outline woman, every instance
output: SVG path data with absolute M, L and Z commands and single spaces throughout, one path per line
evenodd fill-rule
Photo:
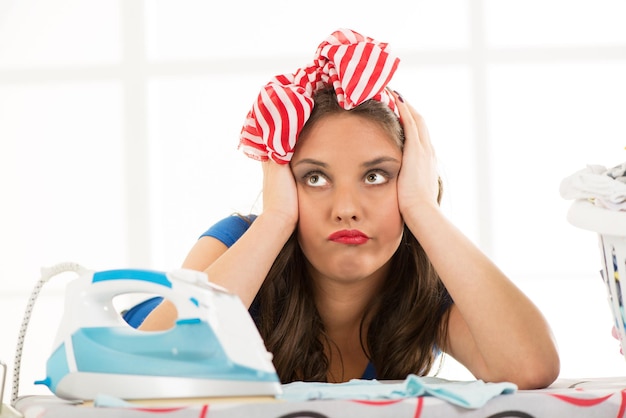
M 384 88 L 397 64 L 387 66 L 386 46 L 350 31 L 338 31 L 318 49 L 317 61 L 294 76 L 274 79 L 279 84 L 263 91 L 249 115 L 241 135 L 245 153 L 264 162 L 263 213 L 250 219 L 229 243 L 211 232 L 197 241 L 182 267 L 206 271 L 210 280 L 237 294 L 250 309 L 283 383 L 296 380 L 341 382 L 356 378 L 402 379 L 411 373 L 426 375 L 440 351 L 447 352 L 468 368 L 476 378 L 488 381 L 510 381 L 522 388 L 542 388 L 553 382 L 559 371 L 559 359 L 550 329 L 539 311 L 486 256 L 446 219 L 439 206 L 441 191 L 435 156 L 423 119 L 401 96 Z M 324 53 L 326 46 L 365 44 L 379 48 L 376 54 L 350 55 L 352 61 L 371 63 L 374 55 L 385 58 L 383 64 L 370 67 L 391 68 L 390 74 L 378 73 L 369 82 L 383 87 L 355 103 L 339 60 Z M 158 329 L 173 323 L 177 315 L 170 304 L 164 303 L 144 321 L 143 329 Z M 298 95 L 312 100 L 311 107 L 273 117 L 262 102 L 272 95 L 274 108 L 307 102 Z M 294 114 L 303 115 L 302 126 L 293 125 Z M 355 70 L 354 79 L 364 79 L 365 75 Z

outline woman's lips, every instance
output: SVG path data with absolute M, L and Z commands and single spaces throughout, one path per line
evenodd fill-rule
M 349 245 L 361 245 L 366 243 L 370 238 L 362 232 L 357 230 L 342 230 L 332 233 L 328 238 L 329 240 L 337 243 Z

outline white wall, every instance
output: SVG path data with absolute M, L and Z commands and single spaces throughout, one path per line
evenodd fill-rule
M 236 150 L 240 126 L 261 85 L 275 74 L 289 72 L 310 61 L 319 42 L 338 27 L 348 27 L 390 44 L 403 60 L 392 84 L 426 117 L 446 182 L 444 208 L 452 219 L 539 305 L 552 325 L 562 351 L 562 376 L 613 376 L 626 372 L 616 341 L 610 337 L 611 322 L 599 273 L 600 257 L 595 234 L 572 227 L 564 220 L 570 203 L 559 198 L 558 187 L 562 178 L 590 163 L 613 166 L 626 160 L 626 25 L 626 3 L 620 0 L 517 0 L 317 1 L 314 8 L 278 0 L 230 2 L 164 0 L 154 1 L 0 0 L 0 339 L 0 359 L 12 365 L 15 340 L 28 294 L 39 275 L 39 268 L 71 259 L 95 270 L 125 267 L 175 269 L 199 234 L 213 222 L 235 211 L 247 212 L 259 209 L 260 169 Z M 62 307 L 62 290 L 67 278 L 46 285 L 27 336 L 20 393 L 42 393 L 30 383 L 42 376 Z M 465 378 L 468 373 L 448 359 L 442 377 Z

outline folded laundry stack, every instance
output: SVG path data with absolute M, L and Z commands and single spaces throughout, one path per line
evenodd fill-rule
M 625 280 L 626 276 L 626 162 L 609 169 L 598 165 L 589 165 L 585 168 L 565 178 L 560 185 L 560 195 L 566 199 L 575 199 L 567 215 L 568 221 L 575 226 L 598 233 L 602 267 L 601 274 L 608 293 L 608 300 L 613 316 L 615 329 L 619 335 L 622 351 L 626 355 L 626 310 L 624 304 L 626 300 L 626 286 L 621 286 L 621 280 Z
M 567 177 L 561 182 L 560 189 L 561 196 L 565 199 L 588 199 L 594 202 L 598 206 L 613 210 L 626 210 L 626 162 L 609 169 L 600 165 L 589 165 L 585 168 Z

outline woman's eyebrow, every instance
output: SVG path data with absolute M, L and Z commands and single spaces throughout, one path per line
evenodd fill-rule
M 328 168 L 328 164 L 321 161 L 310 158 L 305 158 L 298 161 L 293 164 L 293 167 L 296 167 L 302 164 L 309 164 L 316 165 L 324 168 Z
M 398 159 L 388 156 L 382 156 L 369 161 L 363 163 L 362 166 L 367 168 L 378 165 L 382 163 L 389 162 L 400 164 L 400 162 Z
M 378 157 L 371 160 L 365 162 L 360 165 L 367 168 L 378 165 L 382 163 L 390 162 L 400 164 L 400 162 L 398 159 L 388 156 L 381 156 L 383 157 Z M 319 160 L 311 158 L 304 158 L 300 160 L 293 163 L 293 168 L 303 164 L 309 164 L 318 166 L 323 168 L 327 168 L 328 164 Z

